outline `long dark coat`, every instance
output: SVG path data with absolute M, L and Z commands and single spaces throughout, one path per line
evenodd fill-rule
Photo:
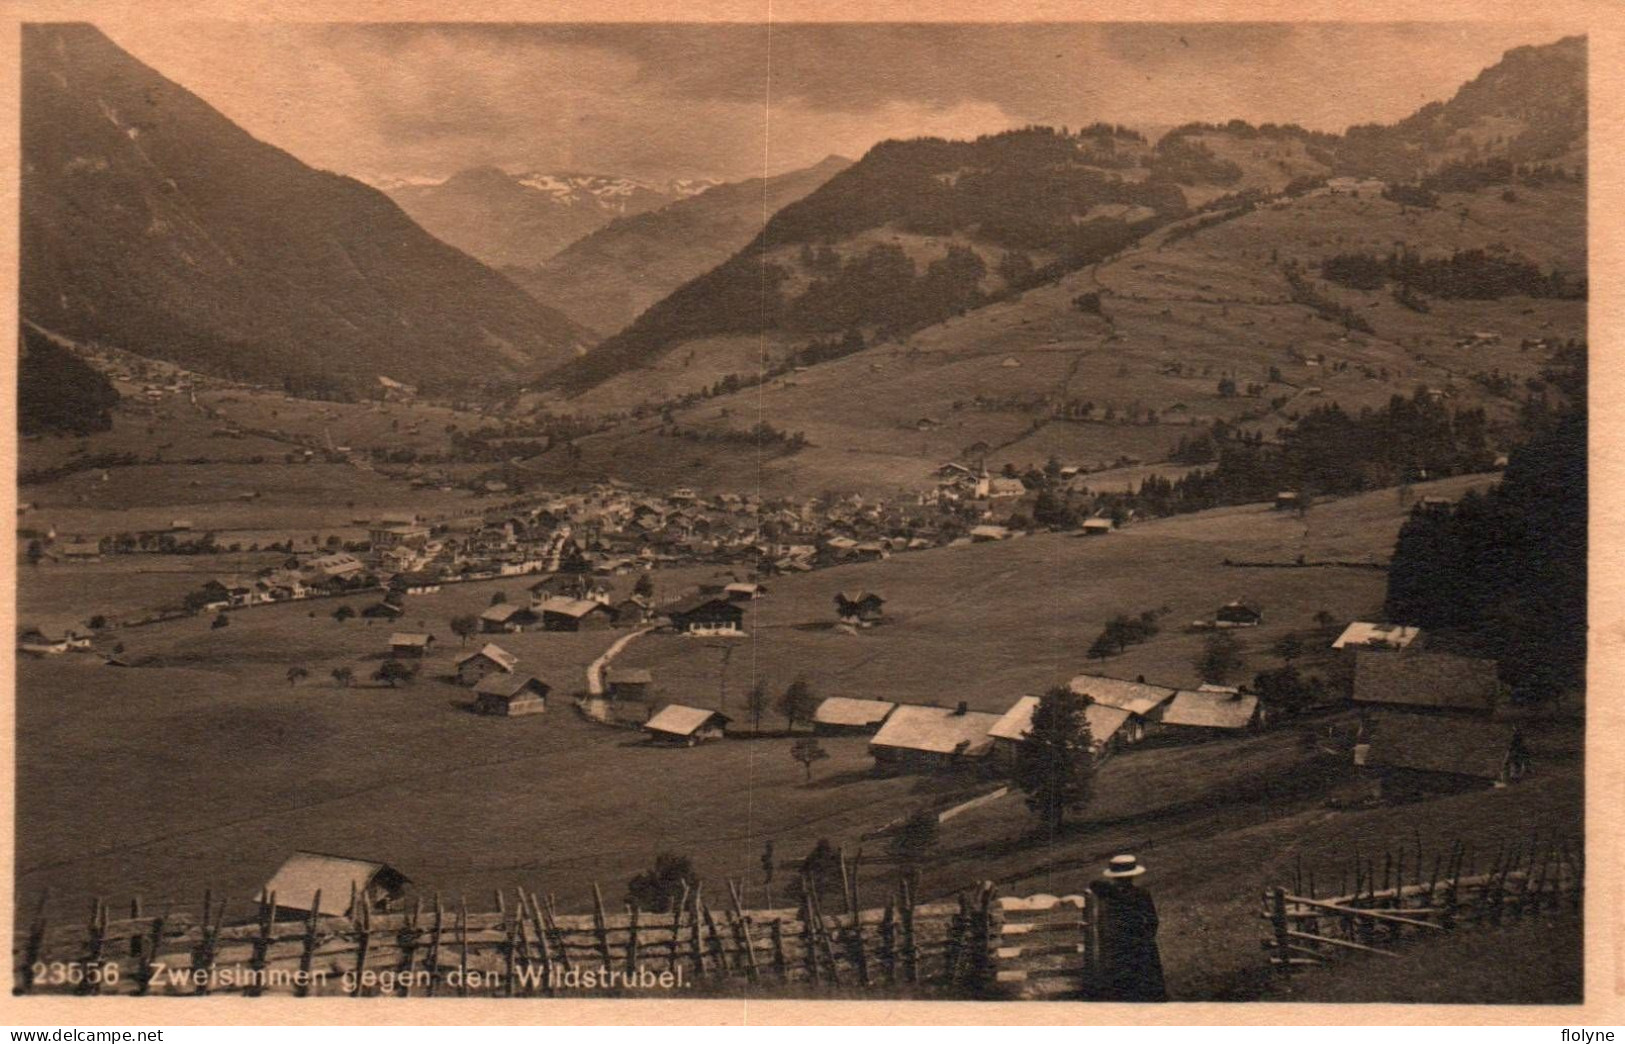
M 1148 892 L 1118 880 L 1104 879 L 1092 883 L 1089 888 L 1094 904 L 1099 943 L 1098 954 L 1099 978 L 1095 995 L 1102 1001 L 1165 1001 L 1167 997 L 1160 955 L 1156 939 L 1159 923 L 1153 899 Z

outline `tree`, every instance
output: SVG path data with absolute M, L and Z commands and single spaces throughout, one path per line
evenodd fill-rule
M 817 701 L 808 682 L 802 677 L 797 677 L 778 699 L 778 709 L 787 720 L 792 731 L 798 722 L 810 722 L 816 709 Z
M 1274 643 L 1272 650 L 1276 656 L 1289 664 L 1304 653 L 1304 643 L 1296 633 L 1288 633 Z
M 797 740 L 793 745 L 791 751 L 793 759 L 803 765 L 806 775 L 806 782 L 810 784 L 813 763 L 829 758 L 828 752 L 814 738 L 805 738 Z
M 761 680 L 757 680 L 748 691 L 746 698 L 746 707 L 753 720 L 754 731 L 761 732 L 761 719 L 771 703 L 767 688 Z
M 1018 746 L 1014 780 L 1025 794 L 1028 808 L 1040 817 L 1047 831 L 1053 834 L 1061 830 L 1067 810 L 1085 806 L 1092 792 L 1093 759 L 1092 754 L 1093 740 L 1084 711 L 1091 701 L 1062 685 L 1044 692 L 1034 710 L 1031 726 Z
M 387 660 L 371 675 L 374 681 L 384 682 L 392 688 L 403 682 L 411 681 L 416 676 L 416 669 L 398 660 Z
M 1336 618 L 1328 610 L 1323 608 L 1317 611 L 1313 618 L 1317 626 L 1324 630 L 1329 629 L 1335 624 Z
M 491 606 L 501 605 L 507 603 L 507 597 L 505 593 L 501 591 L 497 591 L 492 594 L 490 601 Z
M 301 666 L 291 666 L 286 673 L 286 677 L 290 687 L 297 685 L 297 683 L 309 677 L 309 671 Z
M 1203 682 L 1220 685 L 1225 684 L 1243 665 L 1240 643 L 1229 631 L 1219 631 L 1209 635 L 1193 661 L 1193 665 Z
M 333 618 L 338 622 L 342 623 L 350 619 L 355 617 L 356 613 L 354 609 L 348 605 L 340 605 L 332 614 Z
M 89 618 L 86 625 L 92 630 L 104 630 L 108 625 L 107 618 L 100 613 Z
M 691 896 L 698 890 L 700 879 L 689 857 L 667 852 L 657 855 L 653 868 L 638 873 L 629 880 L 625 901 L 639 910 L 654 913 L 671 913 L 686 896 Z
M 211 623 L 211 629 L 220 629 L 229 626 L 230 620 L 224 611 L 218 613 Z
M 1316 680 L 1306 682 L 1290 663 L 1278 669 L 1257 674 L 1253 681 L 1253 686 L 1265 711 L 1267 720 L 1280 720 L 1296 715 L 1306 708 L 1316 693 L 1320 683 Z
M 352 684 L 353 678 L 353 669 L 341 666 L 332 669 L 330 674 L 335 683 L 342 688 L 347 688 Z
M 449 622 L 450 629 L 459 637 L 461 643 L 465 645 L 470 637 L 478 633 L 480 625 L 479 618 L 472 614 L 463 614 L 452 617 Z
M 647 572 L 640 574 L 633 588 L 633 594 L 643 598 L 652 598 L 654 591 L 654 586 L 651 575 Z
M 893 851 L 904 863 L 912 865 L 922 861 L 939 840 L 939 820 L 937 814 L 925 807 L 911 813 L 893 836 L 890 845 Z
M 792 901 L 799 902 L 806 892 L 806 885 L 810 884 L 813 892 L 818 895 L 839 894 L 844 890 L 842 870 L 843 854 L 833 846 L 829 840 L 821 838 L 800 864 L 798 879 L 790 889 Z

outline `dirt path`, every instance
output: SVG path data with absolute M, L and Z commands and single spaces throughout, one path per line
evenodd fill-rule
M 603 672 L 609 662 L 622 651 L 634 639 L 655 629 L 652 627 L 644 627 L 621 637 L 616 641 L 599 657 L 588 666 L 586 674 L 589 695 L 602 696 L 604 691 Z

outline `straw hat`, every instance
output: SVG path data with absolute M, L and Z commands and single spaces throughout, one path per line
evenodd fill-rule
M 1138 876 L 1146 872 L 1146 868 L 1139 864 L 1135 856 L 1131 854 L 1115 855 L 1110 859 L 1107 867 L 1103 872 L 1102 876 L 1108 878 L 1126 878 Z

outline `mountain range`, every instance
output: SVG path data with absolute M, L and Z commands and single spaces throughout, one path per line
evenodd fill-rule
M 509 266 L 503 270 L 519 284 L 587 326 L 608 333 L 622 329 L 640 313 L 690 279 L 709 270 L 753 240 L 771 214 L 806 195 L 852 164 L 846 158 L 831 156 L 811 167 L 771 177 L 716 185 L 652 211 L 617 218 L 575 242 L 539 266 Z
M 440 182 L 415 179 L 384 181 L 385 190 L 415 221 L 438 238 L 493 266 L 542 264 L 566 246 L 614 220 L 652 211 L 709 189 L 717 182 L 701 179 L 678 179 L 661 184 L 617 175 L 533 172 L 509 173 L 492 165 L 466 169 Z
M 201 370 L 312 390 L 374 386 L 379 375 L 439 390 L 510 384 L 556 366 L 592 343 L 594 334 L 523 292 L 505 277 L 425 232 L 383 193 L 349 178 L 313 169 L 280 149 L 258 141 L 202 100 L 133 58 L 90 24 L 25 25 L 22 43 L 21 316 L 73 340 L 101 342 Z

